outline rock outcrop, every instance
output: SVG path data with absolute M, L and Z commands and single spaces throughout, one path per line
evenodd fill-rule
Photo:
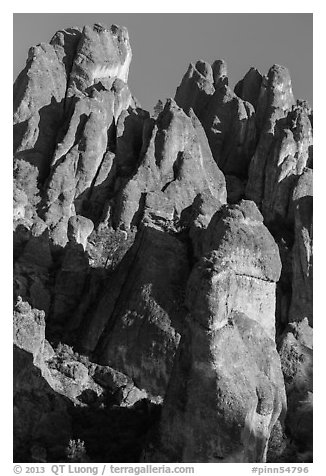
M 262 217 L 253 202 L 242 201 L 240 205 L 224 207 L 216 213 L 205 233 L 204 254 L 192 271 L 187 287 L 186 300 L 188 315 L 163 408 L 159 436 L 160 443 L 156 449 L 148 449 L 145 458 L 157 461 L 214 462 L 242 462 L 265 461 L 269 436 L 274 425 L 280 416 L 284 419 L 286 405 L 285 392 L 281 367 L 274 340 L 275 302 L 275 282 L 279 277 L 281 265 L 276 244 L 262 222 Z
M 212 65 L 200 60 L 190 65 L 173 99 L 158 102 L 152 115 L 143 109 L 127 86 L 132 53 L 128 33 L 125 27 L 95 25 L 57 31 L 50 42 L 31 47 L 26 65 L 14 83 L 14 443 L 15 461 L 34 462 L 84 461 L 137 462 L 275 462 L 310 461 L 312 453 L 312 110 L 305 101 L 294 99 L 288 69 L 275 64 L 265 76 L 252 67 L 233 89 L 229 88 L 226 61 L 217 59 Z

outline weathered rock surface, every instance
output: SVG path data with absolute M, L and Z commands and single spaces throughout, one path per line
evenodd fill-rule
M 175 462 L 272 462 L 303 462 L 312 459 L 312 112 L 307 102 L 294 99 L 288 69 L 274 64 L 265 77 L 252 67 L 233 91 L 229 86 L 225 60 L 191 63 L 173 99 L 157 102 L 153 116 L 142 109 L 127 85 L 132 53 L 126 28 L 113 25 L 109 28 L 97 24 L 58 31 L 50 42 L 31 48 L 26 66 L 14 84 L 14 362 L 15 460 L 27 462 L 72 461 L 135 462 L 141 460 Z

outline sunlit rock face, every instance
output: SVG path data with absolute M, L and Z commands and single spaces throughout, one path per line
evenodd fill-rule
M 158 102 L 153 115 L 142 109 L 127 86 L 132 52 L 126 27 L 94 25 L 57 31 L 50 41 L 30 48 L 26 65 L 14 83 L 14 330 L 15 460 L 31 462 L 87 461 L 158 462 L 309 462 L 312 456 L 312 277 L 313 255 L 312 214 L 312 111 L 307 102 L 294 98 L 289 71 L 284 66 L 273 65 L 265 76 L 252 66 L 232 91 L 225 61 L 217 58 L 212 64 L 200 60 L 190 64 L 173 98 Z

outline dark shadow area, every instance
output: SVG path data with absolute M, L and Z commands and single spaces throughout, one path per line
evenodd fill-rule
M 151 428 L 159 422 L 161 407 L 146 400 L 141 400 L 130 407 L 120 407 L 116 404 L 112 395 L 108 393 L 100 397 L 90 390 L 83 391 L 78 398 L 83 405 L 79 406 L 53 390 L 42 375 L 40 369 L 33 364 L 33 355 L 15 346 L 14 355 L 14 463 L 73 462 L 69 456 L 68 450 L 71 440 L 84 442 L 88 462 L 138 462 L 146 441 L 147 435 Z
M 81 405 L 74 405 L 72 401 L 54 391 L 43 377 L 40 370 L 33 363 L 33 355 L 20 349 L 15 349 L 14 358 L 15 413 L 14 436 L 14 462 L 43 462 L 42 457 L 48 462 L 69 462 L 67 451 L 71 439 L 84 441 L 88 460 L 96 462 L 138 462 L 149 430 L 159 419 L 160 407 L 147 401 L 141 401 L 128 408 L 119 406 L 119 401 L 108 389 L 99 397 L 90 388 L 83 391 L 78 398 Z M 120 241 L 121 235 L 115 236 L 115 232 L 97 236 L 96 233 L 88 240 L 94 243 L 95 251 L 85 252 L 81 245 L 73 246 L 69 243 L 63 248 L 53 246 L 46 232 L 36 238 L 24 225 L 18 225 L 14 234 L 15 247 L 15 262 L 23 265 L 23 269 L 18 267 L 16 278 L 21 279 L 25 271 L 27 279 L 37 276 L 51 296 L 51 304 L 46 310 L 46 337 L 54 347 L 65 342 L 78 347 L 78 337 L 82 327 L 75 319 L 78 312 L 80 320 L 92 318 L 92 314 L 103 294 L 108 291 L 107 285 L 108 279 L 114 280 L 115 272 L 121 261 L 131 245 L 131 242 Z M 70 297 L 66 311 L 58 321 L 55 315 L 55 305 L 58 298 L 56 284 L 57 280 L 69 292 L 69 286 L 76 283 L 76 277 L 84 279 L 84 285 L 78 290 L 79 298 L 74 310 L 70 309 Z M 62 274 L 68 254 L 87 260 L 87 266 L 82 273 L 76 269 L 64 279 Z M 23 298 L 35 306 L 34 296 L 28 292 Z M 96 256 L 96 239 L 103 247 Z M 46 271 L 43 277 L 39 264 L 45 265 Z M 31 283 L 27 281 L 27 291 L 31 291 Z M 89 264 L 89 260 L 93 263 L 94 268 Z M 16 290 L 17 295 L 22 294 Z
M 79 41 L 81 37 L 81 33 L 78 29 L 74 28 L 66 28 L 66 29 L 58 31 L 52 38 L 50 42 L 51 45 L 65 45 L 65 51 L 64 49 L 65 54 L 62 59 L 63 64 L 65 65 L 66 76 L 68 79 L 72 68 L 73 60 L 76 54 Z M 60 37 L 62 34 L 63 40 Z
M 38 109 L 39 119 L 37 126 L 38 132 L 36 141 L 32 148 L 17 152 L 16 151 L 20 144 L 26 140 L 25 135 L 28 129 L 28 120 L 14 125 L 13 135 L 14 137 L 14 150 L 15 158 L 24 160 L 37 167 L 39 174 L 39 181 L 42 185 L 49 175 L 52 157 L 56 147 L 59 130 L 62 126 L 64 121 L 64 98 L 58 103 L 52 95 L 50 104 Z
M 144 227 L 139 230 L 134 244 L 122 261 L 116 272 L 107 283 L 107 294 L 114 293 L 117 297 L 116 301 L 112 307 L 112 311 L 106 327 L 97 346 L 97 352 L 101 353 L 102 348 L 115 325 L 128 307 L 135 310 L 135 305 L 139 304 L 139 312 L 144 316 L 144 321 L 135 322 L 136 328 L 140 326 L 144 331 L 145 324 L 150 325 L 150 306 L 143 295 L 142 290 L 149 286 L 151 299 L 168 315 L 172 325 L 176 330 L 181 331 L 186 311 L 183 305 L 186 285 L 190 271 L 188 260 L 188 250 L 186 244 L 170 234 L 151 227 Z M 109 311 L 105 296 L 99 304 L 98 312 Z M 145 344 L 139 341 L 130 343 L 131 347 Z M 117 282 L 121 282 L 121 287 L 115 293 L 115 286 Z M 125 278 L 120 280 L 118 274 L 123 274 Z M 135 336 L 140 334 L 135 331 Z
M 105 408 L 96 407 L 96 399 L 93 404 L 90 404 L 86 407 L 70 407 L 70 414 L 72 421 L 72 431 L 75 439 L 79 438 L 84 441 L 88 456 L 92 461 L 101 462 L 138 462 L 147 439 L 148 432 L 158 423 L 160 417 L 161 409 L 160 405 L 155 405 L 146 400 L 141 400 L 128 408 L 112 404 Z
M 313 208 L 313 197 L 310 195 L 306 195 L 297 200 L 294 205 L 298 208 L 300 215 L 300 219 L 302 226 L 308 230 L 311 230 L 312 226 Z
M 65 459 L 65 450 L 72 435 L 71 418 L 68 412 L 69 407 L 73 407 L 72 402 L 52 389 L 42 375 L 41 370 L 34 365 L 32 354 L 14 346 L 13 362 L 14 376 L 14 431 L 13 435 L 14 439 L 14 462 L 36 462 L 33 458 L 33 448 L 38 447 L 45 451 L 47 461 L 57 462 Z

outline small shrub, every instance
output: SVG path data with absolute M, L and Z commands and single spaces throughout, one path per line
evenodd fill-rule
M 80 463 L 84 463 L 89 461 L 89 459 L 86 452 L 85 443 L 79 439 L 75 440 L 70 440 L 68 446 L 66 450 L 66 455 L 69 461 L 69 462 Z

